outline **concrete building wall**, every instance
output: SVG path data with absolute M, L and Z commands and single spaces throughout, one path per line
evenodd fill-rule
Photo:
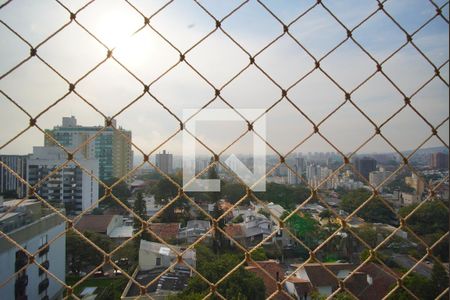
M 118 215 L 114 215 L 109 225 L 108 225 L 106 234 L 109 236 L 114 229 L 119 227 L 122 226 L 123 226 L 123 216 Z
M 76 204 L 75 210 L 85 210 L 92 206 L 98 199 L 98 182 L 93 178 L 99 176 L 99 164 L 97 160 L 85 159 L 79 155 L 75 157 L 78 164 L 82 166 L 85 170 L 83 170 L 73 162 L 69 162 L 66 166 L 59 171 L 55 173 L 39 187 L 38 194 L 42 197 L 51 202 L 60 203 L 66 203 L 70 202 Z M 33 147 L 33 154 L 29 157 L 27 167 L 27 177 L 30 184 L 34 184 L 49 174 L 67 161 L 67 154 L 57 147 Z
M 44 217 L 33 223 L 13 231 L 9 235 L 28 251 L 35 254 L 45 242 L 51 242 L 48 252 L 42 256 L 36 255 L 36 263 L 42 263 L 47 260 L 49 261 L 49 271 L 62 281 L 65 281 L 66 251 L 66 239 L 64 234 L 54 241 L 52 240 L 65 230 L 65 224 L 59 216 L 53 214 Z M 45 273 L 39 275 L 39 268 L 35 263 L 26 268 L 25 273 L 28 277 L 28 283 L 26 286 L 26 294 L 30 300 L 39 299 L 46 295 L 53 299 L 62 294 L 63 290 L 61 285 L 53 278 L 49 275 Z M 2 267 L 0 269 L 0 282 L 5 282 L 10 276 L 16 272 L 15 265 L 17 248 L 4 239 L 0 239 L 0 263 Z M 16 275 L 12 280 L 8 281 L 4 286 L 0 288 L 0 295 L 2 299 L 15 299 L 15 284 L 17 277 Z M 43 293 L 39 294 L 39 285 L 46 277 L 49 281 L 49 286 Z
M 26 185 L 24 184 L 15 176 L 7 168 L 0 165 L 0 194 L 5 192 L 14 191 L 17 193 L 17 197 L 21 198 L 25 197 L 27 192 Z M 19 176 L 23 179 L 27 180 L 26 174 L 27 156 L 23 155 L 0 155 L 0 160 L 4 163 L 11 169 Z

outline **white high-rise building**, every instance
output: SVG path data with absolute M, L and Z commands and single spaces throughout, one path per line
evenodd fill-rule
M 35 261 L 62 281 L 65 281 L 66 255 L 66 238 L 64 233 L 66 226 L 65 222 L 58 214 L 47 209 L 40 201 L 29 199 L 25 200 L 11 200 L 0 203 L 0 210 L 10 210 L 0 218 L 0 230 L 6 234 L 34 256 Z M 0 238 L 0 281 L 2 285 L 0 289 L 0 299 L 62 299 L 64 288 L 53 277 L 33 263 L 28 264 L 28 256 L 24 251 L 8 241 L 4 238 Z
M 72 161 L 70 162 L 60 170 L 54 173 L 39 186 L 36 193 L 51 203 L 59 203 L 64 204 L 68 212 L 76 212 L 83 211 L 91 207 L 98 199 L 98 183 L 94 177 L 98 177 L 99 169 L 99 163 L 97 159 L 86 159 L 80 155 L 76 155 L 75 159 L 79 166 Z M 56 169 L 67 161 L 67 154 L 58 147 L 33 147 L 33 154 L 29 156 L 27 167 L 27 176 L 29 184 L 34 185 L 50 174 Z

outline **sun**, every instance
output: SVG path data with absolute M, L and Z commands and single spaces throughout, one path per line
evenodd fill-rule
M 96 23 L 96 35 L 100 40 L 103 43 L 110 49 L 120 49 L 129 48 L 131 44 L 133 46 L 139 46 L 132 43 L 136 43 L 133 37 L 136 31 L 140 29 L 135 19 L 126 15 L 122 14 L 118 11 L 113 11 L 106 14 L 100 15 Z

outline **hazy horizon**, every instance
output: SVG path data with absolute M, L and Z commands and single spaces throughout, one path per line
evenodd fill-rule
M 299 147 L 294 148 L 313 131 L 313 125 L 296 109 L 302 110 L 316 125 L 345 101 L 345 94 L 339 87 L 351 92 L 376 70 L 376 64 L 350 39 L 320 62 L 321 68 L 335 80 L 337 85 L 318 69 L 314 71 L 296 85 L 291 86 L 314 68 L 314 60 L 286 34 L 256 57 L 256 63 L 284 89 L 288 89 L 287 96 L 297 108 L 285 98 L 267 113 L 267 141 L 283 154 L 290 152 L 336 152 L 327 142 L 316 134 Z M 413 42 L 439 68 L 442 64 L 441 74 L 445 82 L 436 77 L 415 95 L 416 90 L 434 76 L 434 68 L 410 43 L 383 64 L 383 71 L 408 96 L 413 95 L 411 105 L 435 127 L 444 122 L 437 132 L 447 146 L 433 136 L 423 147 L 447 147 L 449 139 L 448 102 L 448 24 L 439 16 L 413 36 Z M 143 17 L 123 1 L 98 0 L 79 13 L 76 19 L 110 47 L 116 46 L 114 56 L 148 85 L 179 61 L 179 53 L 148 27 L 133 35 L 143 24 Z M 199 109 L 214 98 L 215 90 L 183 61 L 149 88 L 152 96 L 147 94 L 116 117 L 118 125 L 133 132 L 133 143 L 148 154 L 179 129 L 179 122 L 156 102 L 155 97 L 181 120 L 183 109 Z M 68 84 L 34 56 L 17 69 L 0 80 L 0 90 L 14 100 L 34 117 L 68 92 Z M 106 49 L 73 22 L 40 47 L 36 52 L 70 82 L 74 82 L 106 57 Z M 110 59 L 76 85 L 76 91 L 108 117 L 120 111 L 143 92 L 143 86 L 115 62 Z M 219 30 L 186 54 L 186 60 L 216 87 L 220 88 L 249 64 L 249 56 Z M 11 2 L 0 11 L 0 19 L 14 29 L 34 46 L 38 44 L 69 20 L 69 14 L 55 1 L 39 1 L 24 0 Z M 151 20 L 151 25 L 183 52 L 215 28 L 215 21 L 192 1 L 179 0 L 173 2 Z M 283 32 L 283 26 L 256 1 L 249 1 L 222 23 L 222 28 L 253 56 Z M 289 33 L 301 42 L 304 47 L 318 59 L 346 38 L 346 31 L 324 8 L 317 6 L 289 27 Z M 221 91 L 221 97 L 238 110 L 246 108 L 266 109 L 282 98 L 281 89 L 252 64 Z M 320 132 L 344 153 L 353 152 L 375 132 L 375 127 L 348 101 L 319 127 Z M 352 101 L 379 126 L 404 105 L 403 96 L 387 78 L 378 73 L 352 94 Z M 384 13 L 380 11 L 353 31 L 353 37 L 378 61 L 382 62 L 406 42 L 406 35 Z M 0 133 L 0 154 L 29 154 L 34 146 L 43 145 L 44 136 L 33 127 L 5 148 L 5 143 L 28 126 L 29 118 L 0 93 L 0 119 L 4 128 Z M 414 150 L 431 135 L 431 128 L 411 107 L 406 107 L 381 128 L 381 132 L 401 151 Z M 49 129 L 61 124 L 61 117 L 75 115 L 79 125 L 92 126 L 104 124 L 104 118 L 72 93 L 36 120 L 41 129 Z M 411 35 L 437 12 L 428 1 L 398 1 L 386 1 L 384 7 Z M 248 126 L 244 121 L 226 125 L 209 122 L 197 127 L 198 137 L 218 153 L 245 131 Z M 322 1 L 351 30 L 377 9 L 377 2 L 347 1 Z M 29 47 L 2 24 L 0 34 L 4 46 L 0 51 L 0 77 L 29 55 Z M 290 23 L 317 1 L 284 1 L 263 1 L 284 23 Z M 239 5 L 241 1 L 199 1 L 220 19 Z M 395 152 L 386 142 L 377 136 L 357 153 Z M 130 1 L 148 16 L 157 11 L 165 1 Z M 252 141 L 248 134 L 224 154 L 250 153 Z M 155 152 L 164 150 L 181 155 L 181 133 Z M 61 1 L 73 11 L 88 1 Z M 215 99 L 207 108 L 224 108 L 228 106 L 220 99 Z M 442 10 L 448 20 L 448 4 Z M 198 153 L 206 153 L 199 144 Z M 275 153 L 268 147 L 268 156 Z M 442 6 L 445 1 L 435 1 Z

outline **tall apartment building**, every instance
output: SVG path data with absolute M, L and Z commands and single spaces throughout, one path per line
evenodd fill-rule
M 362 176 L 368 180 L 370 179 L 369 176 L 370 173 L 376 170 L 377 165 L 377 161 L 375 159 L 368 157 L 364 157 L 360 158 L 358 157 L 353 160 L 353 165 L 354 163 L 355 167 Z
M 289 169 L 288 168 L 287 179 L 287 183 L 290 185 L 298 185 L 300 182 L 300 178 L 294 173 L 297 173 L 300 177 L 301 175 L 301 173 L 299 173 L 297 165 L 295 165 L 291 168 L 295 171 L 294 172 Z
M 102 128 L 101 126 L 81 126 L 77 124 L 76 117 L 71 117 L 64 117 L 62 121 L 62 126 L 56 126 L 52 129 L 45 130 L 46 132 L 67 149 L 71 151 L 76 150 L 81 144 L 82 146 L 79 152 L 87 159 L 98 159 L 99 163 L 99 176 L 101 180 L 108 180 L 114 178 L 120 178 L 126 175 L 132 169 L 133 163 L 133 152 L 129 141 L 132 137 L 131 131 L 126 130 L 121 127 L 117 128 L 115 120 L 113 120 L 113 126 L 118 130 L 108 127 L 104 130 L 92 141 L 84 145 L 87 141 L 95 136 Z M 54 142 L 46 136 L 45 139 L 45 146 L 55 146 Z
M 98 177 L 99 167 L 98 159 L 86 159 L 80 155 L 76 155 L 75 160 L 87 171 L 83 171 L 78 165 L 73 162 L 69 162 L 66 166 L 51 176 L 40 185 L 37 189 L 37 193 L 46 200 L 51 203 L 60 204 L 64 204 L 66 208 L 69 212 L 77 211 L 83 211 L 92 206 L 92 204 L 98 200 L 98 183 L 93 176 Z M 34 185 L 49 174 L 59 166 L 67 161 L 67 154 L 58 147 L 34 147 L 33 151 L 28 160 L 27 174 L 28 182 L 32 185 Z
M 450 168 L 449 167 L 449 163 L 448 154 L 442 153 L 434 153 L 431 155 L 431 159 L 430 166 L 432 169 L 441 169 L 441 170 Z
M 0 164 L 0 194 L 9 193 L 15 193 L 18 198 L 22 198 L 26 196 L 27 190 L 26 185 L 24 184 L 6 168 Z M 0 160 L 21 177 L 21 178 L 26 180 L 26 172 L 27 156 L 23 155 L 0 155 Z
M 303 157 L 299 156 L 298 155 L 295 159 L 295 165 L 297 169 L 296 169 L 298 174 L 303 176 L 303 173 L 305 169 L 305 159 Z
M 166 152 L 166 150 L 162 150 L 164 151 L 161 153 L 156 154 L 156 166 L 163 172 L 167 174 L 171 174 L 173 171 L 173 155 Z
M 4 212 L 16 206 L 16 208 L 6 214 L 2 213 L 0 220 L 0 230 L 5 233 L 25 249 L 35 256 L 35 261 L 61 280 L 65 282 L 66 251 L 65 222 L 58 214 L 48 210 L 39 201 L 31 200 L 12 200 L 3 202 L 0 198 L 0 211 Z M 4 283 L 0 288 L 0 299 L 40 299 L 45 300 L 62 298 L 64 289 L 58 282 L 35 264 L 28 264 L 28 256 L 24 251 L 12 244 L 4 238 L 0 238 L 0 262 L 1 266 L 0 277 L 0 282 Z
M 327 167 L 322 167 L 319 165 L 310 164 L 306 169 L 306 173 L 307 179 L 309 184 L 314 187 L 318 186 L 321 182 L 327 179 L 329 179 L 324 183 L 322 184 L 321 188 L 329 189 L 332 188 L 332 181 L 330 177 L 332 173 L 332 170 Z

